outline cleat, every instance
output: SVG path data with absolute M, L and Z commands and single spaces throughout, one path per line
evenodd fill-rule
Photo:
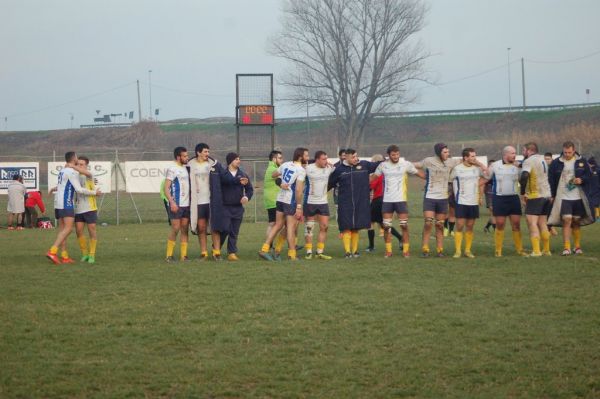
M 353 258 L 351 253 L 350 252 L 346 252 L 348 253 L 345 253 L 344 258 L 347 259 L 351 259 Z
M 272 256 L 273 260 L 276 261 L 280 262 L 282 261 L 281 254 L 279 253 L 274 253 Z
M 352 254 L 353 258 L 358 258 L 360 257 L 360 253 L 359 252 L 355 252 Z
M 582 255 L 583 253 L 582 249 L 580 247 L 576 247 L 574 250 L 574 254 L 578 255 Z
M 461 258 L 462 254 L 460 252 L 456 252 L 453 256 L 453 258 Z
M 551 251 L 543 251 L 542 254 L 544 256 L 552 256 L 552 255 Z
M 12 226 L 10 226 L 6 229 L 10 230 L 14 230 L 16 229 Z
M 208 255 L 206 254 L 201 254 L 200 258 L 198 260 L 202 262 L 203 261 L 207 261 L 208 259 Z
M 570 249 L 564 249 L 561 254 L 561 256 L 567 256 L 571 255 L 571 253 Z
M 384 258 L 391 258 L 393 254 L 391 253 L 393 252 L 387 252 L 384 254 Z
M 17 226 L 16 230 L 23 230 L 25 229 L 21 226 Z
M 175 263 L 176 261 L 174 257 L 173 256 L 169 256 L 165 258 L 165 262 L 170 263 Z
M 369 253 L 374 252 L 375 248 L 373 247 L 369 247 L 365 249 L 365 252 Z
M 313 254 L 311 253 L 307 253 L 304 258 L 304 259 L 309 260 L 313 259 Z
M 232 254 L 228 254 L 227 259 L 229 261 L 239 261 L 239 259 L 235 253 L 230 253 Z
M 89 258 L 90 258 L 89 255 L 87 255 L 83 256 L 80 260 L 80 262 L 88 262 Z
M 427 251 L 423 251 L 421 255 L 422 258 L 426 258 L 430 257 L 430 253 Z
M 436 255 L 436 257 L 440 258 L 444 258 L 447 256 L 442 252 L 438 252 Z
M 87 263 L 90 264 L 95 264 L 95 257 L 93 256 L 88 256 L 88 258 Z
M 220 254 L 213 254 L 212 256 L 212 260 L 215 261 L 219 262 L 223 260 Z
M 68 257 L 64 258 L 65 257 L 61 258 L 61 262 L 64 264 L 72 264 L 77 263 L 72 258 Z
M 316 255 L 316 259 L 325 260 L 330 260 L 333 258 L 330 256 L 326 255 L 322 253 L 317 253 Z
M 46 255 L 47 258 L 51 260 L 54 264 L 61 264 L 61 262 L 57 254 L 52 254 L 49 250 Z
M 529 254 L 529 257 L 541 257 L 542 255 L 541 251 L 540 253 L 538 253 L 533 252 Z
M 410 258 L 411 254 L 410 256 L 410 252 L 403 252 L 402 255 L 404 258 Z
M 300 251 L 305 248 L 304 247 L 303 245 L 302 245 L 296 245 L 296 251 Z
M 181 257 L 179 261 L 182 262 L 188 262 L 191 260 L 186 256 L 182 257 Z
M 465 257 L 470 258 L 475 258 L 475 255 L 471 252 L 465 252 L 464 255 Z
M 268 252 L 264 252 L 260 251 L 262 252 L 258 252 L 259 258 L 260 258 L 267 261 L 273 261 L 275 260 L 273 256 Z

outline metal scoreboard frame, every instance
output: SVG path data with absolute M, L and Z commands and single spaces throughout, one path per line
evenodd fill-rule
M 270 126 L 271 134 L 271 149 L 275 148 L 275 111 L 273 93 L 273 73 L 269 74 L 236 74 L 236 106 L 235 110 L 236 118 L 236 151 L 240 155 L 240 128 L 256 126 Z

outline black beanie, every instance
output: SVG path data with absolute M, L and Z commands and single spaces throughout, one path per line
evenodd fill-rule
M 231 164 L 236 158 L 239 158 L 239 156 L 238 154 L 234 152 L 231 152 L 226 155 L 226 161 L 227 165 Z

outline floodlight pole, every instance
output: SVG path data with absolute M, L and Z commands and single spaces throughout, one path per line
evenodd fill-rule
M 151 76 L 152 70 L 150 70 L 148 71 L 149 77 L 149 120 L 152 120 L 152 100 L 151 85 L 152 87 L 151 80 Z
M 525 79 L 524 59 L 525 58 L 521 58 L 521 62 L 522 82 L 522 89 L 523 107 L 523 111 L 526 111 L 526 98 Z
M 138 108 L 138 121 L 141 122 L 141 108 L 140 93 L 139 80 L 137 80 L 137 90 Z

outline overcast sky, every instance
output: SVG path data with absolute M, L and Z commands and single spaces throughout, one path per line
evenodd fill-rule
M 160 109 L 160 120 L 190 117 L 235 116 L 235 73 L 275 73 L 275 78 L 287 68 L 284 62 L 267 54 L 267 41 L 279 28 L 282 0 L 118 0 L 0 0 L 2 20 L 0 27 L 0 129 L 5 130 L 58 129 L 70 127 L 72 113 L 74 126 L 93 122 L 97 109 L 103 114 L 135 111 L 137 120 L 137 98 L 135 80 L 140 79 L 143 117 L 147 117 L 149 110 L 148 70 L 152 70 L 152 107 Z M 430 0 L 426 26 L 419 36 L 432 55 L 426 67 L 442 85 L 438 87 L 421 87 L 419 102 L 406 110 L 425 110 L 508 106 L 508 50 L 510 46 L 511 71 L 512 105 L 522 105 L 520 57 L 525 57 L 527 105 L 582 103 L 588 100 L 585 90 L 590 88 L 589 102 L 600 101 L 600 0 Z M 289 116 L 296 112 L 277 102 L 279 116 Z M 446 84 L 496 67 L 501 68 L 477 77 Z M 575 61 L 568 61 L 588 55 L 592 56 Z M 282 91 L 276 86 L 275 95 Z

